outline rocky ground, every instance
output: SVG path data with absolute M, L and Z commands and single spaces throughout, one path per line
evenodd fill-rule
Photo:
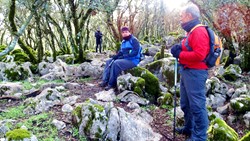
M 154 131 L 162 135 L 161 141 L 169 141 L 173 140 L 173 130 L 172 126 L 173 117 L 169 114 L 168 113 L 168 108 L 160 108 L 150 105 L 155 108 L 152 108 L 146 107 L 149 112 L 154 119 L 152 123 L 150 123 L 150 124 Z M 72 117 L 70 113 L 66 113 L 61 110 L 63 105 L 57 104 L 59 105 L 53 106 L 50 110 L 50 112 L 53 113 L 52 117 L 50 118 L 54 118 L 65 123 L 66 123 L 66 128 L 63 129 L 58 132 L 58 138 L 68 141 L 88 140 L 85 138 L 83 139 L 78 137 L 80 136 L 76 133 L 74 133 L 74 128 L 72 124 Z M 70 95 L 74 95 L 81 96 L 77 99 L 77 103 L 81 103 L 85 101 L 89 98 L 96 99 L 95 94 L 103 90 L 103 88 L 99 87 L 98 84 L 100 80 L 90 80 L 86 82 L 76 82 L 81 84 L 82 85 L 81 89 L 71 90 Z M 24 100 L 2 100 L 0 103 L 0 113 L 11 107 L 14 107 L 22 104 Z M 243 126 L 243 122 L 238 121 L 234 126 L 232 126 L 239 135 L 241 137 L 246 133 L 247 129 Z M 114 102 L 115 106 L 120 107 L 121 107 L 126 110 L 124 111 L 131 112 L 131 110 L 127 107 L 127 103 Z M 185 140 L 186 136 L 176 134 L 176 141 L 181 141 Z M 23 117 L 23 119 L 19 119 L 20 121 L 26 118 L 27 117 Z

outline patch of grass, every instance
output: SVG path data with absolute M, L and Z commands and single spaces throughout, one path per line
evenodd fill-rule
M 51 124 L 53 119 L 52 117 L 52 113 L 43 113 L 36 115 L 32 116 L 27 119 L 22 120 L 22 122 L 20 122 L 15 126 L 20 127 L 23 125 L 27 127 L 28 129 L 28 131 L 32 132 L 37 137 L 39 141 L 50 141 L 61 140 L 58 136 L 58 132 L 55 126 Z
M 6 112 L 4 112 L 0 113 L 0 120 L 9 119 L 17 119 L 25 117 L 25 113 L 24 115 L 23 111 L 25 108 L 25 106 L 21 105 L 19 106 L 18 106 L 11 108 L 7 109 Z
M 77 138 L 79 141 L 87 141 L 87 138 L 79 134 L 79 129 L 75 127 L 73 127 L 72 131 L 73 137 Z
M 49 81 L 41 79 L 41 80 L 36 81 L 38 82 L 33 82 L 23 81 L 21 82 L 25 90 L 29 90 L 33 88 L 33 87 L 37 89 L 41 87 L 43 84 L 50 83 L 60 83 L 58 84 L 63 83 L 64 83 L 64 80 L 59 79 L 51 81 Z

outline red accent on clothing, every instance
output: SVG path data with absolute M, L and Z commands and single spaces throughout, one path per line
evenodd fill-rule
M 201 69 L 209 69 L 204 61 L 209 52 L 210 45 L 209 44 L 209 36 L 205 27 L 198 27 L 192 31 L 188 38 L 188 44 L 192 49 L 192 51 L 188 51 L 188 50 L 185 46 L 185 44 L 186 38 L 182 40 L 182 52 L 180 53 L 179 60 L 180 64 L 184 65 L 184 68 Z

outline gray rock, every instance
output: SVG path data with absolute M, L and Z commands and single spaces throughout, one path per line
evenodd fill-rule
M 167 88 L 160 84 L 160 88 L 163 93 L 167 93 L 168 92 L 168 88 Z
M 227 99 L 220 94 L 216 94 L 214 95 L 210 95 L 208 100 L 207 101 L 207 105 L 211 106 L 212 108 L 216 108 L 224 105 L 224 103 L 226 100 Z
M 121 122 L 120 119 L 119 114 L 117 108 L 112 108 L 110 111 L 109 119 L 107 125 L 107 135 L 105 139 L 107 140 L 116 141 L 118 136 L 119 136 L 119 132 L 121 127 L 119 126 L 121 126 L 120 123 Z
M 235 98 L 239 97 L 240 95 L 247 94 L 248 90 L 247 89 L 246 84 L 243 84 L 243 87 L 239 88 L 237 88 L 232 96 L 232 99 Z
M 230 88 L 227 92 L 228 93 L 226 93 L 229 98 L 231 98 L 235 91 L 235 89 L 234 88 Z
M 69 96 L 71 97 L 67 97 L 62 100 L 63 105 L 64 104 L 67 104 L 72 105 L 76 103 L 78 98 L 80 97 L 78 96 Z
M 145 59 L 141 61 L 138 65 L 139 66 L 145 68 L 146 65 L 154 61 L 154 57 L 152 56 L 145 56 Z
M 61 130 L 65 128 L 66 126 L 66 124 L 62 121 L 56 120 L 58 119 L 53 119 L 52 124 L 58 129 L 56 130 Z
M 67 104 L 66 104 L 62 106 L 62 112 L 68 112 L 69 113 L 73 111 L 73 107 L 71 105 Z
M 153 56 L 158 52 L 160 51 L 160 47 L 153 46 L 148 48 L 148 52 L 149 56 Z
M 71 90 L 80 90 L 81 89 L 81 85 L 77 83 L 72 83 L 68 82 L 65 84 L 65 88 Z
M 234 124 L 236 121 L 237 117 L 233 115 L 229 115 L 227 118 L 227 121 L 229 125 L 234 125 Z
M 77 72 L 76 76 L 81 77 L 90 77 L 97 78 L 95 79 L 101 78 L 103 72 L 103 68 L 100 67 L 102 66 L 98 66 L 92 65 L 92 64 L 88 62 L 85 62 L 83 63 L 77 67 Z
M 19 93 L 22 92 L 23 88 L 24 87 L 20 84 L 22 83 L 11 82 L 8 82 L 0 84 L 0 93 L 3 95 L 10 95 L 15 93 Z
M 225 68 L 224 70 L 223 66 L 220 66 L 216 68 L 214 72 L 215 76 L 222 76 L 225 72 Z
M 10 130 L 5 124 L 1 124 L 0 122 L 0 138 L 3 138 L 6 133 Z
M 35 110 L 36 112 L 34 113 L 39 113 L 47 111 L 52 107 L 57 104 L 61 102 L 59 101 L 54 101 L 42 100 L 36 105 Z
M 248 112 L 243 116 L 246 127 L 249 128 L 250 126 L 250 112 Z
M 23 113 L 26 115 L 30 115 L 28 116 L 33 115 L 35 114 L 35 109 L 30 106 L 29 106 L 23 110 Z
M 230 104 L 229 103 L 225 105 L 220 107 L 217 107 L 217 111 L 218 113 L 223 115 L 228 113 L 229 108 Z
M 105 112 L 104 107 L 102 110 L 102 106 L 97 104 L 88 103 L 84 103 L 82 106 L 82 111 L 81 109 L 82 117 L 82 121 L 79 127 L 79 134 L 87 136 L 86 135 L 91 139 L 98 139 L 100 138 L 96 136 L 97 134 L 102 137 L 104 134 L 106 129 L 107 123 L 108 118 Z
M 128 90 L 124 91 L 123 91 L 121 94 L 117 95 L 117 99 L 118 99 L 123 102 L 133 102 L 137 103 L 141 105 L 147 105 L 149 102 L 147 99 L 143 98 L 140 97 L 133 92 L 131 91 L 126 91 Z
M 131 109 L 132 110 L 140 108 L 140 107 L 137 103 L 133 102 L 129 102 L 127 105 L 127 107 Z
M 159 141 L 161 137 L 161 135 L 157 133 L 153 132 L 152 128 L 146 123 L 144 121 L 133 118 L 130 114 L 125 112 L 124 109 L 120 108 L 118 108 L 121 124 L 120 133 L 120 140 L 123 141 L 135 141 L 133 140 L 140 141 Z
M 114 90 L 112 89 L 111 89 L 107 91 L 102 91 L 98 93 L 95 94 L 95 95 L 97 99 L 97 100 L 102 101 L 108 102 L 113 101 L 114 101 L 116 97 L 115 94 Z
M 22 98 L 20 97 L 24 94 L 20 93 L 16 93 L 12 96 L 14 96 L 18 98 Z

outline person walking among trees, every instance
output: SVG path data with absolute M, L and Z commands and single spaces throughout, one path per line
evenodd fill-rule
M 130 69 L 135 67 L 139 64 L 140 58 L 140 44 L 138 40 L 131 34 L 128 27 L 126 26 L 125 26 L 121 28 L 121 30 L 123 39 L 120 49 L 116 55 L 115 55 L 110 59 L 106 61 L 105 69 L 104 70 L 102 79 L 102 83 L 100 83 L 101 88 L 102 87 L 105 87 L 105 90 L 108 90 L 112 88 L 115 88 L 117 84 L 117 78 L 118 76 L 122 71 Z
M 210 46 L 209 43 L 209 36 L 205 27 L 201 26 L 197 27 L 193 30 L 192 29 L 197 25 L 201 23 L 199 19 L 200 17 L 200 12 L 198 7 L 194 4 L 190 4 L 181 11 L 180 21 L 182 28 L 187 32 L 188 40 L 188 46 L 186 43 L 186 38 L 182 40 L 180 44 L 176 44 L 171 48 L 171 52 L 174 57 L 179 59 L 181 79 L 180 80 L 180 102 L 181 108 L 184 113 L 184 118 L 185 122 L 183 127 L 176 128 L 176 132 L 180 134 L 185 134 L 191 137 L 186 141 L 205 141 L 208 139 L 206 134 L 209 122 L 206 107 L 206 85 L 205 85 L 208 75 L 208 67 L 204 60 L 208 54 Z M 191 51 L 188 50 L 187 46 L 191 47 Z
M 98 28 L 96 32 L 95 31 L 96 45 L 96 52 L 98 52 L 98 45 L 99 47 L 99 51 L 101 54 L 102 44 L 101 46 L 102 42 L 102 34 L 99 28 Z

